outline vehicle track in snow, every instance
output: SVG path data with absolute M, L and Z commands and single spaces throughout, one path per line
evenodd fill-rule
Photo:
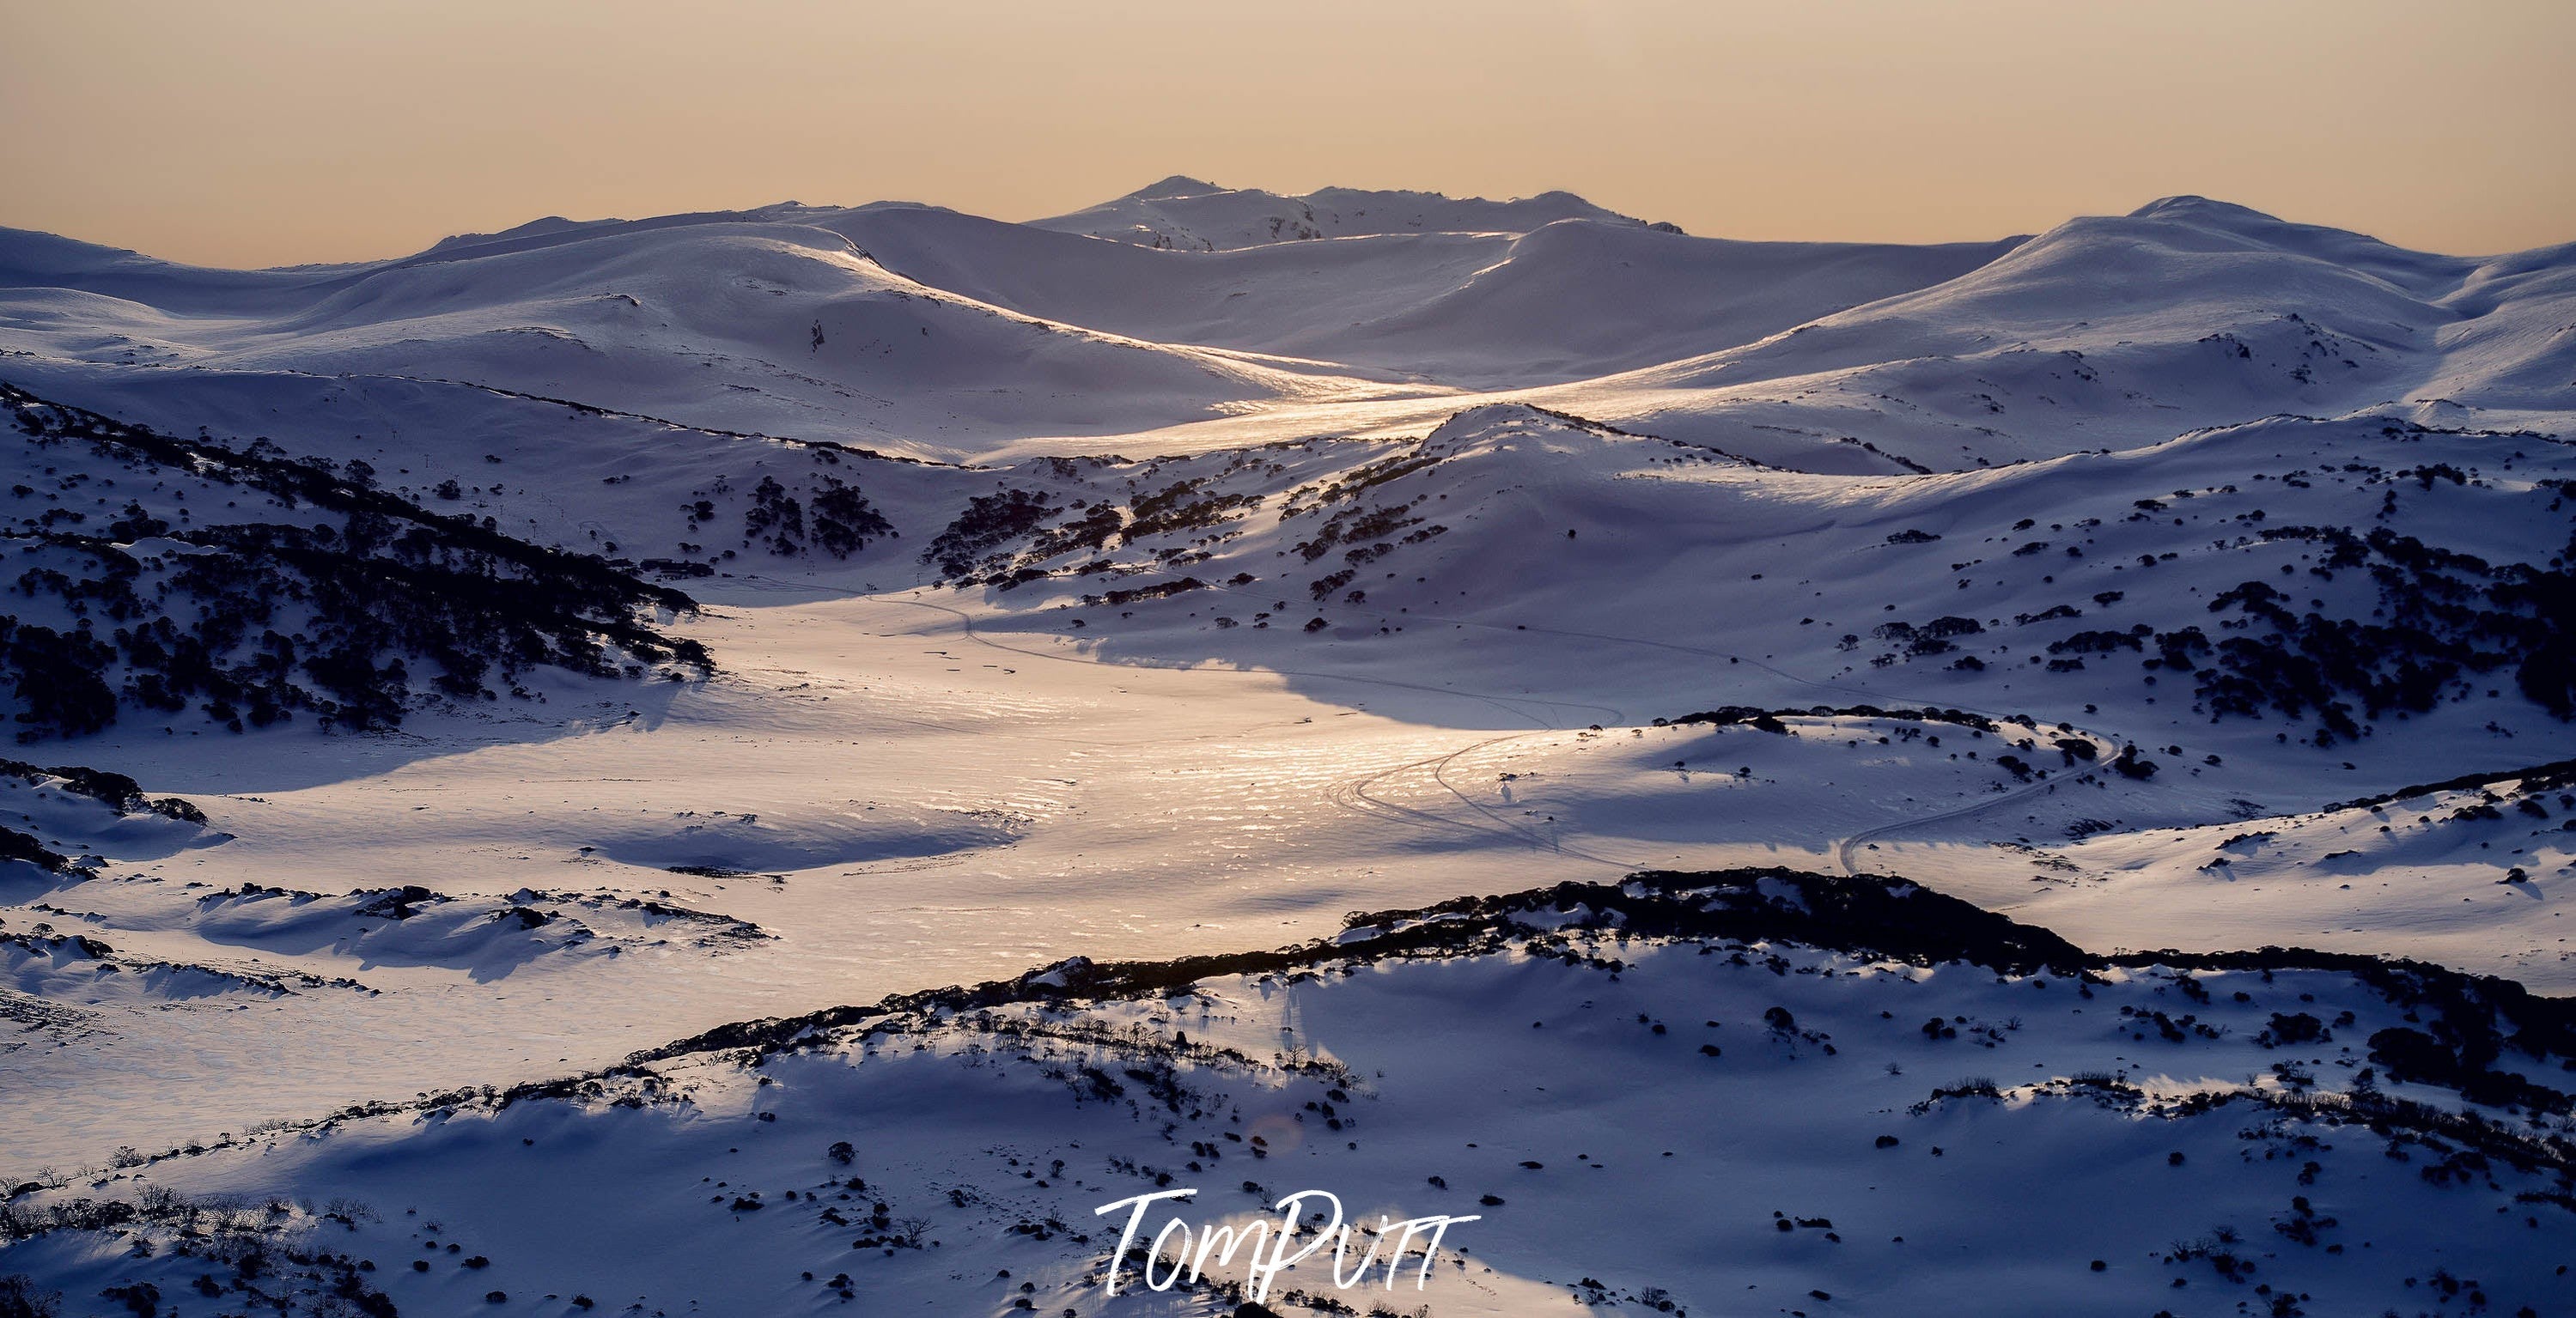
M 1354 813 L 1429 829 L 1506 837 L 1540 849 L 1626 869 L 1635 866 L 1575 849 L 1506 818 L 1464 793 L 1442 773 L 1457 757 L 1498 744 L 1563 730 L 1531 706 L 1598 711 L 1617 721 L 1623 713 L 1614 707 L 1529 696 L 1499 696 L 1442 686 L 1357 675 L 1264 667 L 1188 669 L 1183 671 L 1234 674 L 1246 677 L 1287 676 L 1413 691 L 1484 702 L 1513 717 L 1541 724 L 1538 728 L 1484 738 L 1443 754 L 1370 771 L 1332 782 L 1323 789 L 1325 800 Z M 894 603 L 939 612 L 955 620 L 962 635 L 976 644 L 1026 658 L 1105 667 L 1101 660 L 1016 646 L 994 640 L 976 627 L 972 615 L 956 607 L 910 598 L 754 575 L 740 579 L 882 603 Z M 1371 790 L 1399 776 L 1427 768 L 1438 785 L 1487 821 L 1474 823 L 1395 803 Z M 1235 737 L 1241 733 L 1212 733 L 1183 738 L 1151 738 L 1130 742 L 1096 744 L 1142 745 Z
M 1327 788 L 1327 798 L 1357 813 L 1470 836 L 1499 837 L 1542 851 L 1624 870 L 1643 868 L 1640 863 L 1604 856 L 1583 848 L 1564 845 L 1560 839 L 1506 817 L 1460 789 L 1446 774 L 1458 758 L 1492 747 L 1547 733 L 1543 731 L 1506 734 L 1487 738 L 1450 751 L 1337 782 Z M 1398 778 L 1425 771 L 1433 783 L 1482 818 L 1462 819 L 1390 801 L 1379 789 Z
M 2043 781 L 1998 796 L 1923 815 L 1915 816 L 1860 831 L 1842 838 L 1835 843 L 1837 862 L 1848 876 L 1858 877 L 1862 872 L 1855 862 L 1855 850 L 1876 838 L 1913 830 L 1929 825 L 1970 816 L 2053 792 L 2058 784 L 2054 781 Z M 2079 775 L 2074 781 L 2085 781 L 2087 776 Z
M 1540 850 L 1614 868 L 1637 869 L 1643 864 L 1601 856 L 1507 818 L 1451 782 L 1447 772 L 1460 757 L 1505 743 L 1563 730 L 1527 706 L 1601 711 L 1613 721 L 1624 721 L 1624 711 L 1612 706 L 1531 696 L 1510 697 L 1360 675 L 1265 667 L 1185 670 L 1298 677 L 1445 695 L 1484 702 L 1515 717 L 1541 723 L 1539 728 L 1484 738 L 1444 753 L 1362 773 L 1326 785 L 1323 796 L 1335 805 L 1358 814 L 1433 831 L 1505 838 Z M 1493 631 L 1523 632 L 1671 651 L 1751 667 L 1786 681 L 1870 703 L 1953 709 L 2001 721 L 2022 719 L 2024 715 L 1878 691 L 1848 683 L 1804 676 L 1762 661 L 1722 651 L 1662 640 L 1548 627 L 1510 627 L 1476 620 L 1422 615 L 1423 620 Z M 1876 839 L 1979 814 L 2052 793 L 2059 780 L 2046 780 L 1999 795 L 1889 822 L 1833 840 L 1837 864 L 1847 875 L 1860 875 L 1856 852 Z M 747 580 L 935 611 L 954 619 L 962 635 L 977 644 L 1021 657 L 1099 666 L 1099 659 L 1012 646 L 984 634 L 967 611 L 923 600 L 753 575 Z M 1436 785 L 1483 819 L 1474 822 L 1395 802 L 1384 789 L 1403 775 L 1427 770 Z M 2073 728 L 2061 733 L 2092 743 L 2099 763 L 2117 754 L 2124 742 L 2103 733 Z M 2034 737 L 2047 730 L 2032 722 Z M 2089 781 L 2088 774 L 2067 781 Z
M 1762 661 L 1727 652 L 1654 639 L 1536 626 L 1503 626 L 1482 621 L 1425 614 L 1422 620 L 1495 631 L 1525 632 L 1664 650 L 1751 667 L 1791 682 L 1875 704 L 1953 709 L 2002 722 L 2030 718 L 2034 738 L 2045 733 L 2032 716 L 1877 691 L 1848 683 L 1803 676 Z M 2057 781 L 2043 781 L 1990 798 L 1971 802 L 1869 828 L 1835 840 L 1833 850 L 1845 874 L 1859 875 L 1854 852 L 1874 839 L 1954 819 L 1965 818 L 2054 792 Z M 2070 728 L 2060 734 L 2083 739 L 2094 746 L 2096 763 L 2102 763 L 2117 755 L 2125 742 L 2106 733 Z M 1463 801 L 1517 832 L 1521 831 L 1441 778 L 1441 784 Z M 1510 738 L 1497 738 L 1437 759 L 1434 777 L 1459 755 Z M 1615 864 L 1605 859 L 1568 849 L 1564 853 Z M 2080 775 L 2070 781 L 2087 781 L 2090 775 Z

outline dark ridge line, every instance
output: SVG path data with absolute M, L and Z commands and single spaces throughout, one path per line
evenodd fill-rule
M 298 970 L 256 971 L 233 970 L 198 962 L 179 962 L 128 955 L 105 942 L 81 933 L 0 932 L 0 947 L 16 947 L 34 956 L 48 956 L 67 946 L 113 973 L 143 976 L 159 971 L 199 973 L 226 983 L 238 990 L 297 996 L 298 990 L 289 984 L 309 988 L 349 988 L 374 996 L 379 991 L 349 977 L 328 978 Z M 0 1197 L 4 1197 L 9 1187 L 0 1184 Z
M 2520 769 L 2497 772 L 2474 772 L 2427 784 L 2416 784 L 2381 793 L 2326 805 L 2317 813 L 2330 813 L 2343 810 L 2371 808 L 2414 797 L 2442 792 L 2469 790 L 2508 780 L 2522 780 L 2526 788 L 2545 790 L 2576 782 L 2576 759 L 2561 759 Z
M 202 810 L 183 798 L 167 797 L 155 799 L 145 796 L 136 780 L 124 774 L 77 765 L 42 766 L 12 758 L 0 757 L 0 773 L 33 782 L 47 776 L 62 779 L 62 790 L 100 802 L 120 816 L 149 811 L 183 822 L 203 825 L 208 821 Z
M 2402 1005 L 2433 1007 L 2432 1034 L 2392 1029 L 2411 1068 L 2381 1055 L 2386 1040 L 2373 1036 L 2373 1060 L 2476 1101 L 2565 1106 L 2569 1096 L 2487 1068 L 2507 1045 L 2536 1058 L 2576 1061 L 2576 1000 L 2536 996 L 2517 983 L 2411 960 L 2274 947 L 2249 952 L 2088 954 L 2061 937 L 1901 879 L 1879 876 L 1835 877 L 1781 868 L 1749 867 L 1707 872 L 1641 871 L 1616 884 L 1569 882 L 1502 895 L 1462 896 L 1427 907 L 1349 914 L 1344 932 L 1376 926 L 1384 932 L 1352 944 L 1328 938 L 1277 949 L 1103 964 L 1077 957 L 1006 980 L 891 995 L 872 1005 L 842 1005 L 797 1016 L 736 1022 L 630 1055 L 620 1064 L 505 1088 L 467 1087 L 407 1100 L 362 1102 L 280 1128 L 310 1132 L 350 1120 L 467 1105 L 504 1109 L 519 1102 L 597 1098 L 604 1080 L 654 1079 L 649 1063 L 744 1049 L 749 1063 L 823 1041 L 838 1028 L 1016 1004 L 1128 1000 L 1183 988 L 1202 979 L 1409 957 L 1479 955 L 1501 951 L 1512 933 L 1535 931 L 1511 917 L 1589 908 L 1591 916 L 1550 927 L 1660 937 L 1784 943 L 1917 965 L 1967 961 L 2005 973 L 2056 973 L 2085 984 L 2102 982 L 2096 970 L 2162 966 L 2187 978 L 2191 970 L 2309 970 L 2349 973 Z M 2450 1117 L 2399 1099 L 2363 1115 L 2370 1120 L 2429 1126 L 2483 1141 L 2501 1129 L 2474 1114 Z M 41 1187 L 0 1185 L 0 1201 Z M 191 1146 L 156 1155 L 152 1161 L 210 1150 Z M 1595 958 L 1591 963 L 1615 971 L 1626 963 Z M 1425 922 L 1400 931 L 1386 927 L 1408 919 Z M 2498 1016 L 2515 1028 L 2509 1037 L 2495 1027 Z
M 1722 727 L 1754 723 L 1757 719 L 1786 717 L 1841 717 L 1949 724 L 2000 735 L 2000 719 L 1959 709 L 1926 705 L 1919 708 L 1900 705 L 1883 707 L 1865 703 L 1843 706 L 1767 707 L 1728 705 L 1667 718 L 1654 718 L 1652 727 L 1706 724 Z M 2048 731 L 2036 715 L 2014 715 L 2012 720 L 2028 723 L 2036 734 Z
M 1782 868 L 1740 868 L 1708 872 L 1640 871 L 1618 883 L 1566 882 L 1504 895 L 1467 896 L 1420 908 L 1350 914 L 1343 931 L 1376 927 L 1384 932 L 1351 944 L 1330 937 L 1279 949 L 1100 964 L 1078 957 L 1010 979 L 889 996 L 874 1005 L 842 1005 L 795 1017 L 736 1022 L 630 1055 L 619 1072 L 686 1055 L 745 1048 L 763 1054 L 791 1049 L 827 1031 L 909 1013 L 971 1011 L 1013 1003 L 1135 999 L 1217 976 L 1271 973 L 1406 955 L 1461 955 L 1496 950 L 1525 914 L 1589 908 L 1590 918 L 1565 926 L 1648 936 L 1784 943 L 1920 966 L 1963 961 L 2007 974 L 2054 973 L 2093 983 L 2108 969 L 2163 967 L 2177 971 L 2318 971 L 2350 974 L 2395 1003 L 2433 1008 L 2433 1028 L 2456 1073 L 2483 1074 L 2508 1047 L 2538 1059 L 2576 1061 L 2576 1000 L 2538 996 L 2516 982 L 2409 959 L 2269 946 L 2251 951 L 2088 953 L 2062 937 L 1902 879 L 1877 876 L 1836 877 Z M 578 1078 L 532 1089 L 530 1095 L 572 1093 Z
M 1787 717 L 1850 717 L 1950 724 L 1997 733 L 1999 720 L 1954 708 L 1858 705 L 1767 708 L 1729 705 L 1651 721 L 1653 727 L 1709 724 L 1715 726 L 1753 725 L 1769 731 L 1757 720 Z M 2353 799 L 2330 802 L 2302 814 L 2324 815 L 2352 809 L 2369 809 L 2435 793 L 2484 789 L 2502 781 L 2518 781 L 2525 790 L 2545 791 L 2576 784 L 2576 757 L 2507 770 L 2470 772 L 2435 782 L 2414 784 Z M 2037 716 L 2024 714 L 2013 717 L 2030 723 L 2036 733 L 2047 731 Z
M 43 872 L 59 876 L 69 876 L 78 873 L 86 878 L 86 871 L 79 870 L 70 857 L 46 847 L 40 839 L 32 835 L 0 824 L 0 864 L 13 861 L 26 863 Z
M 287 495 L 336 512 L 373 514 L 442 531 L 495 558 L 529 569 L 550 568 L 630 600 L 648 601 L 684 614 L 697 612 L 696 600 L 677 588 L 641 581 L 596 557 L 526 541 L 484 527 L 470 516 L 441 514 L 389 492 L 364 487 L 301 462 L 231 449 L 212 441 L 182 439 L 80 407 L 50 400 L 0 379 L 0 403 L 13 410 L 48 409 L 72 417 L 94 433 L 80 437 L 96 446 L 122 446 L 161 466 L 191 471 L 203 464 L 223 470 L 254 487 Z

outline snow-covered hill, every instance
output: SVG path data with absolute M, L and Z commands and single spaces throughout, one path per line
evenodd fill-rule
M 1562 220 L 1579 219 L 1644 229 L 1647 223 L 1604 209 L 1563 191 L 1501 201 L 1417 192 L 1326 188 L 1300 196 L 1285 196 L 1258 189 L 1229 189 L 1178 174 L 1096 207 L 1031 223 L 1030 227 L 1079 234 L 1160 249 L 1215 251 L 1328 238 L 1431 232 L 1525 233 Z M 1678 233 L 1674 225 L 1653 226 Z
M 1114 1270 L 1126 1293 L 1104 1311 L 1155 1314 L 1347 1312 L 1350 1298 L 1476 1316 L 1645 1310 L 2049 1314 L 2257 1304 L 2276 1314 L 2360 1312 L 2437 1293 L 2501 1312 L 2555 1298 L 2576 1226 L 2564 1207 L 2574 1149 L 2551 1123 L 2520 1117 L 2573 1046 L 2566 1009 L 2497 986 L 2322 958 L 2103 961 L 1918 889 L 1749 871 L 1531 894 L 1356 919 L 1338 940 L 1265 954 L 1107 967 L 1079 960 L 1003 982 L 716 1032 L 598 1074 L 514 1090 L 445 1093 L 164 1153 L 131 1151 L 93 1185 L 38 1184 L 7 1205 L 14 1243 L 0 1257 L 80 1296 L 138 1294 L 317 1311 L 334 1296 L 385 1312 L 636 1310 L 1099 1313 Z M 1271 1273 L 1245 1253 L 1199 1252 L 1198 1230 L 1284 1220 L 1324 1252 Z M 1446 1218 L 1436 1241 L 1387 1227 Z
M 1 1187 L 0 1261 L 80 1313 L 284 1304 L 286 1312 L 683 1311 L 1230 1312 L 1224 1290 L 1105 1302 L 1099 1203 L 1172 1179 L 1220 1217 L 1313 1182 L 1366 1213 L 1477 1213 L 1428 1288 L 1367 1299 L 1446 1315 L 1618 1308 L 1840 1312 L 2549 1311 L 2569 1223 L 2563 998 L 2576 990 L 2576 796 L 2576 248 L 2439 257 L 2191 197 L 1978 245 L 1748 243 L 1683 235 L 1555 194 L 1510 203 L 1333 190 L 1292 198 L 1173 180 L 1071 217 L 1014 225 L 907 202 L 530 224 L 374 264 L 210 272 L 46 235 L 1 230 L 0 709 L 21 744 L 0 773 Z M 1335 1312 L 1311 1276 L 1274 1313 Z M 2034 1188 L 2105 1209 L 2033 1214 Z
M 2551 427 L 2576 368 L 2568 333 L 2576 252 L 2562 247 L 2481 260 L 2423 254 L 2198 198 L 2169 198 L 2124 217 L 2077 219 L 2037 239 L 1926 247 L 1728 242 L 1636 223 L 1560 194 L 1505 203 L 1333 190 L 1294 200 L 1173 180 L 1074 218 L 1013 226 L 917 205 L 782 206 L 636 221 L 543 221 L 374 265 L 254 272 L 199 271 L 39 234 L 0 232 L 0 344 L 86 363 L 456 380 L 724 429 L 839 439 L 928 457 L 991 454 L 1010 441 L 1048 440 L 1056 452 L 1125 447 L 1108 437 L 1258 415 L 1257 431 L 1226 422 L 1198 445 L 1408 423 L 1457 407 L 1456 392 L 1551 389 L 1537 399 L 1587 416 L 1814 470 L 1952 469 L 2159 441 L 2183 430 L 2265 416 L 2385 410 L 2431 426 Z M 1143 223 L 1202 214 L 1213 235 L 1159 246 L 1086 236 Z
M 130 271 L 137 261 L 102 263 L 104 293 L 55 286 L 10 294 L 7 311 L 21 338 L 92 361 L 152 366 L 449 380 L 598 404 L 709 426 L 839 436 L 920 433 L 936 448 L 942 431 L 1012 434 L 1055 428 L 1120 430 L 1207 414 L 1220 403 L 1332 396 L 1356 383 L 1307 367 L 1143 342 L 1009 312 L 887 273 L 842 237 L 787 215 L 686 223 L 584 227 L 445 246 L 404 262 L 301 280 L 292 293 L 261 283 L 239 301 L 221 298 L 179 270 Z M 165 284 L 188 290 L 170 306 L 148 299 Z M 38 236 L 4 244 L 49 249 Z
M 2013 241 L 1925 246 L 1740 242 L 1697 238 L 1591 215 L 1495 230 L 1404 229 L 1311 243 L 1264 242 L 1211 252 L 1169 252 L 1070 239 L 1042 227 L 1010 226 L 927 207 L 869 207 L 821 221 L 908 277 L 1027 313 L 1145 338 L 1325 360 L 1463 386 L 1498 387 L 1583 378 L 1749 343 L 1814 318 L 1953 278 L 2010 249 Z
M 2348 232 L 2285 223 L 2249 210 L 2196 198 L 2169 198 L 2124 217 L 2076 219 L 1957 279 L 1824 318 L 1762 343 L 1578 387 L 1566 405 L 1587 414 L 1648 417 L 1659 432 L 1721 441 L 1750 427 L 1862 436 L 1906 460 L 1942 470 L 2158 442 L 2182 431 L 2283 413 L 2324 416 L 2382 412 L 2430 425 L 2557 429 L 2565 425 L 2568 387 L 2576 382 L 2576 248 L 2561 247 L 2482 260 L 2406 252 Z

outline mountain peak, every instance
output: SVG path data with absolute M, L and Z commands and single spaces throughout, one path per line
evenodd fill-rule
M 1297 196 L 1253 188 L 1226 188 L 1179 174 L 1114 200 L 1073 213 L 1029 222 L 1035 227 L 1071 231 L 1142 245 L 1191 251 L 1216 251 L 1326 238 L 1433 233 L 1523 234 L 1563 219 L 1584 219 L 1643 226 L 1644 222 L 1608 210 L 1562 190 L 1500 201 L 1479 197 L 1454 197 L 1434 192 L 1327 187 Z
M 1156 200 L 1207 194 L 1226 190 L 1210 182 L 1183 175 L 1175 174 L 1128 194 L 1127 199 L 1144 200 Z
M 2179 195 L 2158 199 L 2132 212 L 2125 218 L 2179 226 L 2224 237 L 2225 241 L 2255 244 L 2351 268 L 2422 296 L 2432 296 L 2461 277 L 2468 267 L 2463 258 L 2399 249 L 2373 236 L 2338 227 L 2290 221 L 2249 207 L 2195 195 Z
M 2129 218 L 2197 219 L 2272 224 L 2284 223 L 2278 217 L 2244 206 L 2191 194 L 2178 194 L 2157 199 L 2131 212 Z

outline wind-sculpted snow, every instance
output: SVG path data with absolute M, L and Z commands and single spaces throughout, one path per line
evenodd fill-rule
M 879 807 L 856 801 L 791 814 L 686 811 L 659 818 L 641 817 L 598 830 L 585 848 L 609 860 L 679 872 L 746 873 L 917 859 L 1008 844 L 1027 830 L 1029 819 L 1004 811 L 910 810 Z
M 1336 190 L 1292 198 L 1175 179 L 1072 217 L 1015 225 L 904 203 L 533 223 L 365 265 L 209 272 L 39 234 L 0 233 L 0 367 L 16 425 L 0 700 L 31 744 L 0 772 L 0 1184 L 1 1314 L 32 1285 L 77 1312 L 783 1312 L 1434 1312 L 2551 1312 L 2568 1254 L 2573 891 L 2576 248 L 2440 257 L 2188 196 L 1994 243 L 1909 247 L 1700 239 L 1552 194 L 1508 203 Z M 1325 1204 L 1330 1191 L 1378 1288 L 1340 1290 L 1321 1255 L 1274 1277 L 1214 1243 Z M 1179 1284 L 1145 1253 L 1184 1234 L 1212 1255 Z
M 1373 235 L 1239 246 L 1223 251 L 1169 251 L 1088 240 L 921 207 L 871 207 L 826 221 L 888 267 L 917 280 L 1025 313 L 1141 338 L 1321 360 L 1448 384 L 1501 388 L 1586 378 L 1750 343 L 1817 317 L 1957 277 L 2010 250 L 2016 240 L 1920 246 L 1814 243 L 1755 243 L 1696 238 L 1601 216 L 1512 221 L 1474 232 L 1404 226 Z
M 1287 669 L 1356 650 L 1420 655 L 1473 628 L 1477 653 L 1447 660 L 1524 671 L 1574 638 L 1621 642 L 1738 665 L 1750 658 L 1868 688 L 1872 669 L 1945 705 L 1987 709 L 2116 702 L 2133 743 L 2181 746 L 2258 729 L 2327 748 L 2389 736 L 2429 740 L 2406 725 L 2466 704 L 2491 714 L 2488 731 L 2554 731 L 2572 711 L 2567 656 L 2576 640 L 2564 483 L 2576 472 L 2563 447 L 2540 435 L 2437 432 L 2394 420 L 2278 421 L 2191 436 L 2127 457 L 2080 456 L 1974 476 L 1901 478 L 1792 478 L 1675 442 L 1521 408 L 1464 412 L 1422 440 L 1394 443 L 1318 442 L 1140 464 L 1051 464 L 972 504 L 923 552 L 934 565 L 1032 626 L 1087 639 L 1109 656 L 1215 657 Z M 1659 610 L 1652 641 L 1634 620 L 1641 599 Z
M 28 853 L 28 847 L 58 855 L 112 854 L 132 858 L 157 858 L 224 840 L 206 827 L 206 816 L 192 803 L 177 797 L 148 798 L 131 777 L 72 764 L 46 767 L 0 757 L 0 817 L 19 837 L 30 838 L 12 858 L 37 861 L 38 867 L 60 871 L 69 867 L 68 857 L 59 865 Z
M 452 380 L 726 430 L 842 440 L 919 456 L 968 457 L 1011 451 L 1173 451 L 1412 423 L 1483 398 L 1520 398 L 1803 470 L 1950 470 L 2160 441 L 2182 430 L 2280 414 L 2339 415 L 2373 408 L 2427 425 L 2513 428 L 2563 425 L 2575 360 L 2563 329 L 2576 293 L 2576 258 L 2564 246 L 2480 259 L 2423 254 L 2198 198 L 2169 198 L 2122 217 L 2083 217 L 2035 239 L 1929 246 L 1731 242 L 1648 226 L 1561 194 L 1508 203 L 1332 189 L 1301 200 L 1172 180 L 1089 213 L 1015 226 L 918 205 L 782 206 L 634 221 L 552 222 L 450 240 L 413 257 L 367 265 L 260 272 L 201 271 L 38 234 L 0 233 L 0 347 L 145 377 L 174 368 Z
M 2557 901 L 2558 856 L 2569 851 L 2569 765 L 2563 762 L 2483 774 L 2285 815 L 2248 810 L 2224 821 L 2177 827 L 2133 827 L 2096 817 L 2026 851 L 2026 864 L 1968 863 L 1956 850 L 1871 859 L 1874 866 L 1901 864 L 1926 881 L 2101 946 L 2206 943 L 2220 933 L 2242 943 L 2281 942 L 2351 952 L 2381 946 L 2372 930 L 2414 928 L 2415 954 L 2457 965 L 2475 964 L 2560 992 L 2576 956 Z
M 1458 1314 L 1578 1313 L 1610 1304 L 1686 1314 L 1757 1301 L 1802 1311 L 2044 1313 L 2245 1301 L 2282 1314 L 2362 1312 L 2450 1291 L 2497 1310 L 2548 1302 L 2571 1243 L 2562 1093 L 2543 1080 L 2576 1044 L 2564 1006 L 2428 969 L 2294 953 L 2107 961 L 1908 884 L 1756 871 L 1653 876 L 1357 916 L 1344 938 L 1273 952 L 1163 964 L 1067 963 L 1014 980 L 714 1034 L 600 1073 L 501 1092 L 461 1090 L 165 1153 L 126 1152 L 90 1186 L 35 1181 L 7 1202 L 0 1262 L 72 1294 L 263 1295 L 290 1314 L 352 1301 L 385 1312 L 545 1304 L 1100 1312 L 1116 1280 L 1119 1312 L 1338 1312 L 1367 1303 Z M 1245 1231 L 1302 1192 L 1294 1244 L 1323 1234 L 1327 1250 L 1265 1276 L 1260 1251 L 1195 1252 L 1165 1221 Z M 1370 1224 L 1448 1217 L 1436 1251 Z M 2021 1213 L 2038 1184 L 2075 1209 Z M 696 1261 L 707 1239 L 723 1241 L 725 1268 Z
M 193 273 L 165 267 L 136 287 L 138 259 L 108 263 L 97 278 L 117 295 L 41 287 L 0 292 L 0 315 L 50 354 L 134 366 L 445 379 L 676 419 L 693 426 L 890 442 L 890 447 L 956 451 L 942 438 L 1062 430 L 1097 432 L 1200 418 L 1242 401 L 1322 399 L 1349 393 L 1361 383 L 1313 364 L 1167 345 L 1041 319 L 918 283 L 881 268 L 849 240 L 815 222 L 830 217 L 778 209 L 738 217 L 687 217 L 688 222 L 611 225 L 471 244 L 353 271 L 332 271 L 280 290 L 264 284 L 227 303 L 230 276 L 164 306 L 132 298 L 155 298 L 164 284 L 199 290 Z M 87 269 L 38 268 L 8 280 L 80 282 Z M 0 233 L 0 264 L 7 252 L 56 240 Z
M 2576 253 L 2561 247 L 2482 260 L 2406 252 L 2355 234 L 2299 225 L 2197 198 L 2174 198 L 2125 217 L 2077 219 L 1955 279 L 1816 320 L 1761 343 L 1588 384 L 1555 396 L 1562 406 L 1669 434 L 1727 445 L 1749 429 L 1862 439 L 1902 461 L 1943 470 L 2155 443 L 2183 431 L 2283 413 L 2329 416 L 2375 411 L 2433 426 L 2562 429 L 2576 380 L 2576 343 L 2564 334 Z

